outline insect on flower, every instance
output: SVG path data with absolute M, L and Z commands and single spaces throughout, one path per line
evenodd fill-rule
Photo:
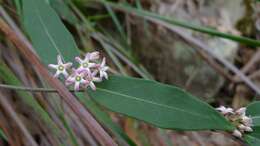
M 55 72 L 54 77 L 58 77 L 61 73 L 62 75 L 63 73 L 64 77 L 68 77 L 68 74 L 67 69 L 69 69 L 72 65 L 72 63 L 71 62 L 65 63 L 64 64 L 60 55 L 58 55 L 57 58 L 57 64 L 50 64 L 47 66 L 53 69 L 56 69 L 56 74 Z

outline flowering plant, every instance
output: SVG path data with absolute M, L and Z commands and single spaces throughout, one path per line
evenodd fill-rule
M 78 56 L 74 58 L 79 64 L 78 68 L 72 68 L 73 63 L 69 62 L 65 63 L 60 55 L 57 56 L 57 64 L 49 64 L 48 66 L 51 68 L 56 70 L 54 77 L 56 78 L 62 75 L 65 77 L 65 84 L 68 86 L 74 84 L 74 90 L 78 91 L 81 87 L 85 88 L 89 86 L 92 88 L 90 89 L 96 90 L 96 86 L 95 86 L 94 82 L 101 82 L 104 78 L 108 80 L 108 76 L 107 71 L 109 68 L 106 64 L 106 60 L 107 59 L 103 58 L 101 64 L 99 61 L 100 57 L 100 53 L 96 51 L 95 52 L 87 53 L 85 54 L 84 59 L 82 59 Z
M 107 72 L 109 68 L 106 64 L 106 58 L 100 58 L 100 52 L 94 52 L 86 53 L 83 57 L 79 57 L 79 52 L 73 37 L 62 23 L 53 8 L 43 0 L 23 0 L 23 14 L 24 27 L 34 46 L 35 51 L 43 63 L 55 71 L 54 78 L 64 77 L 64 83 L 68 86 L 73 86 L 76 91 L 89 87 L 88 94 L 91 98 L 85 98 L 85 94 L 81 93 L 70 94 L 68 91 L 59 89 L 56 84 L 52 85 L 61 93 L 68 93 L 60 96 L 66 99 L 67 104 L 74 110 L 76 114 L 90 131 L 92 136 L 105 146 L 109 143 L 111 146 L 116 144 L 111 144 L 110 140 L 118 139 L 123 140 L 130 145 L 134 145 L 128 137 L 111 119 L 104 111 L 99 107 L 102 106 L 110 110 L 145 122 L 161 128 L 184 131 L 207 130 L 219 130 L 228 132 L 254 146 L 260 146 L 260 132 L 259 128 L 260 122 L 260 102 L 256 102 L 247 106 L 248 107 L 236 110 L 222 106 L 216 109 L 209 104 L 188 93 L 188 92 L 172 85 L 168 85 L 149 80 L 124 76 L 110 76 L 108 81 L 108 76 Z M 122 69 L 121 62 L 118 65 L 117 58 L 123 60 L 127 63 L 143 77 L 147 77 L 144 70 L 136 65 L 129 63 L 125 54 L 105 46 L 118 46 L 110 44 L 109 40 L 103 39 L 97 35 L 92 35 L 108 52 L 112 52 L 111 58 L 120 71 Z M 83 104 L 71 104 L 71 101 L 78 101 L 74 99 L 80 99 L 86 108 L 90 110 L 103 125 L 102 126 L 110 130 L 107 135 L 91 117 L 86 112 L 84 108 L 79 108 Z M 65 62 L 65 60 L 73 60 L 74 58 L 78 65 L 74 65 L 70 62 Z M 55 60 L 57 56 L 57 64 L 52 64 Z M 101 106 L 93 104 L 93 100 Z M 115 136 L 111 139 L 109 135 Z M 50 80 L 48 84 L 53 84 Z M 45 76 L 49 75 L 46 72 Z
M 246 107 L 239 108 L 238 110 L 234 111 L 234 109 L 232 108 L 227 108 L 223 106 L 221 106 L 215 109 L 220 112 L 226 117 L 226 119 L 229 121 L 237 128 L 233 130 L 233 135 L 240 138 L 242 137 L 244 133 L 252 132 L 254 130 L 251 127 L 253 126 L 253 122 L 251 117 L 250 116 L 246 116 Z

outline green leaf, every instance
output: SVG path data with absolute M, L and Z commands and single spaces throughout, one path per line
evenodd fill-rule
M 119 9 L 128 13 L 131 13 L 149 20 L 154 19 L 158 20 L 163 21 L 171 25 L 177 26 L 193 30 L 211 35 L 227 39 L 252 46 L 260 46 L 260 41 L 244 37 L 233 35 L 227 33 L 223 33 L 207 27 L 204 27 L 192 24 L 188 22 L 185 22 L 168 17 L 160 15 L 159 15 L 155 13 L 140 9 L 137 9 L 125 4 L 125 5 L 115 3 L 101 0 L 95 2 L 99 2 L 105 4 L 103 5 L 108 5 L 112 7 L 112 8 Z
M 233 130 L 234 128 L 229 122 L 214 109 L 207 104 L 201 101 L 184 91 L 176 87 L 171 86 L 163 84 L 153 81 L 134 78 L 127 77 L 111 76 L 109 80 L 103 82 L 97 85 L 97 91 L 88 90 L 89 94 L 99 103 L 111 110 L 149 123 L 162 128 L 182 130 L 206 130 L 210 129 L 227 130 Z
M 29 35 L 33 43 L 35 50 L 45 65 L 56 62 L 56 56 L 59 52 L 66 60 L 70 61 L 74 60 L 74 57 L 78 56 L 79 52 L 71 35 L 66 29 L 53 9 L 47 4 L 41 0 L 24 0 L 24 20 L 25 28 Z M 108 115 L 101 110 L 99 108 L 96 104 L 90 104 L 94 102 L 89 101 L 88 103 L 84 102 L 87 107 L 94 113 L 97 118 L 119 138 L 124 139 L 129 145 L 134 146 L 135 144 L 131 142 L 130 138 L 125 135 L 121 129 L 112 121 Z M 83 94 L 82 95 L 78 97 L 85 102 Z
M 254 102 L 247 106 L 247 111 L 246 111 L 248 116 L 250 116 L 253 120 L 253 132 L 247 134 L 245 137 L 246 142 L 251 146 L 259 146 L 260 144 L 260 102 L 258 101 L 256 102 Z
M 72 36 L 61 21 L 60 19 L 53 9 L 43 0 L 23 0 L 23 10 L 24 26 L 32 41 L 33 45 L 37 50 L 38 55 L 43 59 L 42 61 L 46 64 L 52 63 L 56 63 L 56 57 L 58 53 L 62 55 L 66 61 L 72 61 L 79 53 L 79 52 L 75 43 Z

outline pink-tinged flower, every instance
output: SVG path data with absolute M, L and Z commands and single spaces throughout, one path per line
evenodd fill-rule
M 84 76 L 84 72 L 79 72 L 79 71 L 74 69 L 73 74 L 67 78 L 66 83 L 66 85 L 69 85 L 74 84 L 74 90 L 78 91 L 79 90 L 81 85 L 85 86 L 89 84 L 90 83 L 86 80 L 84 78 L 85 74 Z
M 91 61 L 93 61 L 99 59 L 100 55 L 101 54 L 97 51 L 93 51 L 95 52 L 87 53 L 86 53 L 85 57 L 86 57 Z
M 90 86 L 92 90 L 96 90 L 96 86 L 95 86 L 94 82 L 100 82 L 103 80 L 100 78 L 96 77 L 97 71 L 93 72 L 88 71 L 84 73 L 86 74 L 85 75 L 87 82 L 88 80 L 88 85 Z
M 229 114 L 233 114 L 233 109 L 231 108 L 227 108 L 223 106 L 221 106 L 215 109 L 220 112 L 224 115 Z
M 236 137 L 241 138 L 242 136 L 242 134 L 239 130 L 235 129 L 232 134 L 233 135 Z
M 90 62 L 91 61 L 92 61 L 99 58 L 99 54 L 98 52 L 94 52 L 92 53 L 88 53 L 86 54 L 84 59 L 82 59 L 79 57 L 75 57 L 75 59 L 80 65 L 81 66 L 77 69 L 81 70 L 85 70 L 89 71 L 90 69 L 91 68 L 96 66 L 96 63 Z
M 67 68 L 68 70 L 72 65 L 72 63 L 71 62 L 65 63 L 64 64 L 60 55 L 58 55 L 57 58 L 57 63 L 59 64 L 49 64 L 48 67 L 55 69 L 56 69 L 56 74 L 55 72 L 54 77 L 58 77 L 61 73 L 62 74 L 66 77 L 68 76 Z
M 108 79 L 108 75 L 106 71 L 110 68 L 107 66 L 106 65 L 106 60 L 104 57 L 102 61 L 100 65 L 99 63 L 97 66 L 97 68 L 99 72 L 100 79 L 102 79 L 104 77 L 106 79 Z

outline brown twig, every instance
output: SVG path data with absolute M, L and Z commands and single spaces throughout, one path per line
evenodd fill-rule
M 256 52 L 246 65 L 245 64 L 241 70 L 241 72 L 245 74 L 249 72 L 252 67 L 260 60 L 260 50 L 259 48 Z M 235 81 L 238 82 L 240 81 L 239 77 L 236 75 L 234 78 Z
M 207 45 L 206 45 L 199 40 L 196 39 L 176 27 L 169 24 L 163 21 L 151 17 L 143 16 L 147 19 L 153 22 L 161 25 L 164 26 L 173 32 L 179 35 L 183 40 L 192 45 L 196 47 L 195 49 L 197 50 L 201 50 L 205 52 L 209 55 L 217 60 L 222 64 L 228 69 L 238 76 L 244 83 L 259 95 L 260 95 L 260 89 L 244 74 L 235 66 L 220 56 L 217 55 L 212 52 Z
M 117 145 L 114 141 L 109 135 L 102 127 L 94 118 L 77 99 L 74 95 L 70 93 L 64 85 L 56 79 L 51 76 L 48 71 L 43 65 L 40 61 L 38 57 L 32 52 L 33 48 L 30 44 L 25 43 L 23 38 L 19 37 L 22 35 L 18 35 L 16 31 L 12 30 L 4 20 L 0 18 L 0 30 L 5 34 L 8 39 L 14 43 L 17 48 L 25 58 L 28 62 L 32 62 L 34 66 L 33 66 L 36 70 L 46 81 L 48 83 L 54 88 L 58 91 L 59 95 L 64 98 L 63 99 L 71 108 L 74 111 L 84 124 L 90 131 L 93 136 L 99 141 L 101 145 L 106 146 L 115 146 Z
M 165 22 L 165 21 L 154 18 L 151 16 L 141 16 L 148 20 L 152 22 L 163 26 L 167 28 L 176 34 L 180 37 L 185 41 L 190 44 L 194 46 L 197 51 L 200 50 L 205 52 L 210 56 L 217 60 L 222 64 L 229 70 L 239 77 L 244 83 L 259 95 L 260 95 L 260 89 L 244 74 L 235 66 L 231 63 L 226 60 L 220 56 L 217 55 L 213 53 L 209 47 L 203 43 L 201 41 L 194 38 L 177 27 Z M 133 11 L 125 10 L 121 8 L 116 7 L 112 7 L 126 13 L 131 13 L 132 15 L 140 17 L 138 14 Z M 232 80 L 233 82 L 233 79 Z
M 32 136 L 27 129 L 21 120 L 12 107 L 7 99 L 0 93 L 0 104 L 13 121 L 17 124 L 17 126 L 27 140 L 27 141 L 30 146 L 38 146 L 38 145 L 35 141 Z
M 258 70 L 249 75 L 250 80 L 251 79 L 254 79 L 260 77 L 260 70 Z

